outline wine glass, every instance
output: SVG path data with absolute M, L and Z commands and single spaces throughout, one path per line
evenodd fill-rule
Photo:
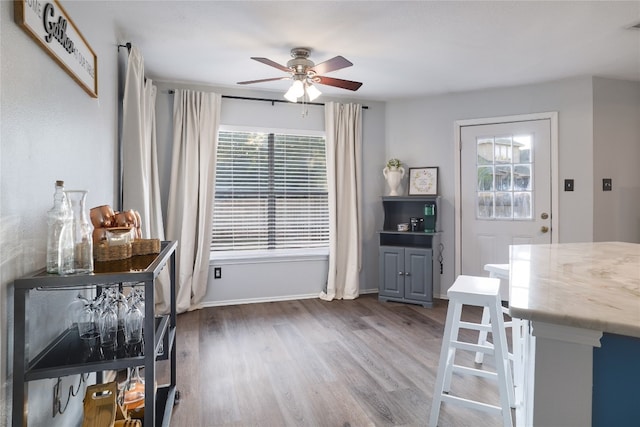
M 96 356 L 99 339 L 99 332 L 97 324 L 98 308 L 94 303 L 87 301 L 87 302 L 81 311 L 77 313 L 77 318 L 76 322 L 78 327 L 78 331 L 82 345 L 83 355 L 83 360 L 93 360 Z
M 113 308 L 112 304 L 106 304 L 99 317 L 98 322 L 98 326 L 100 337 L 100 343 L 102 355 L 102 358 L 108 360 L 115 359 L 116 354 L 118 323 L 117 316 Z
M 128 296 L 127 301 L 130 308 L 135 306 L 140 313 L 141 317 L 141 326 L 140 324 L 141 330 L 144 326 L 145 307 L 144 294 L 144 287 L 133 287 L 131 291 Z
M 117 318 L 117 341 L 116 343 L 117 357 L 121 358 L 126 356 L 125 322 L 129 306 L 126 298 L 119 290 L 114 288 L 111 294 L 111 303 L 116 314 Z
M 134 285 L 131 290 L 127 298 L 127 303 L 130 305 L 137 304 L 144 315 L 144 296 L 145 292 L 144 290 L 144 286 L 138 286 Z
M 69 327 L 72 328 L 75 326 L 78 327 L 78 322 L 85 307 L 89 304 L 89 300 L 81 294 L 79 293 L 67 307 L 67 312 L 69 323 Z
M 131 357 L 142 355 L 143 331 L 144 315 L 135 302 L 132 306 L 130 306 L 125 317 L 124 327 L 127 355 Z

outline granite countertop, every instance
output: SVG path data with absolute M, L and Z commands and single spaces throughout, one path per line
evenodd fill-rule
M 510 247 L 510 311 L 513 317 L 636 337 L 640 337 L 640 244 L 617 242 L 595 242 L 536 245 L 515 245 Z

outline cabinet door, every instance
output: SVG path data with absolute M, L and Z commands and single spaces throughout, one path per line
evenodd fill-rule
M 432 249 L 410 248 L 405 248 L 404 260 L 405 264 L 404 268 L 405 274 L 405 288 L 404 297 L 407 299 L 431 302 L 432 298 L 433 277 L 432 272 Z
M 379 268 L 380 272 L 379 276 L 380 280 L 379 291 L 379 295 L 400 298 L 404 297 L 404 275 L 405 271 L 404 248 L 381 246 L 379 250 Z

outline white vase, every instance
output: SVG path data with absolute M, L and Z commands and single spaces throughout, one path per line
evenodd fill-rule
M 404 168 L 400 167 L 385 167 L 383 170 L 383 174 L 385 178 L 390 189 L 389 196 L 397 196 L 398 194 L 397 190 L 401 182 L 405 172 Z

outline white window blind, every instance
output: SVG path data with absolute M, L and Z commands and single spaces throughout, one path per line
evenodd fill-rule
M 325 142 L 323 137 L 253 132 L 219 131 L 211 251 L 256 250 L 328 247 L 328 202 L 326 172 Z

